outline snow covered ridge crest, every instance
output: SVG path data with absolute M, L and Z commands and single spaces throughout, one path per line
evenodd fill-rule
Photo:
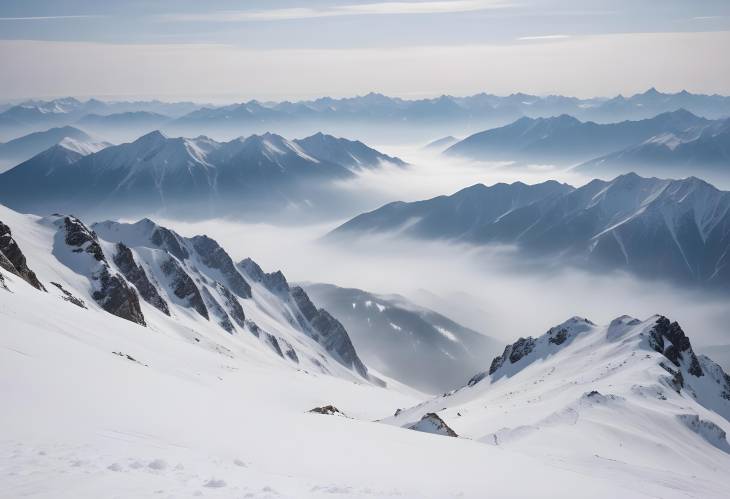
M 222 346 L 230 336 L 233 345 L 254 343 L 264 354 L 299 369 L 325 373 L 380 385 L 385 383 L 371 374 L 359 357 L 344 327 L 326 311 L 315 306 L 301 287 L 290 288 L 282 272 L 267 274 L 249 258 L 237 264 L 216 241 L 204 235 L 187 238 L 148 219 L 134 223 L 102 222 L 89 227 L 76 217 L 56 214 L 41 219 L 16 213 L 0 206 L 0 217 L 9 224 L 0 223 L 0 268 L 45 291 L 42 282 L 51 283 L 49 293 L 84 310 L 87 314 L 108 313 L 156 331 L 172 328 L 185 333 L 189 340 L 209 346 L 226 355 L 234 356 L 237 346 Z M 11 291 L 17 283 L 1 274 L 0 287 Z M 34 250 L 28 265 L 20 249 L 23 245 Z M 10 224 L 14 232 L 22 236 L 20 245 L 10 236 Z M 44 270 L 37 275 L 27 266 L 37 264 Z
M 726 439 L 730 428 L 730 377 L 710 358 L 695 353 L 689 339 L 678 323 L 657 314 L 643 321 L 627 316 L 618 317 L 605 327 L 575 316 L 538 337 L 520 338 L 494 360 L 489 370 L 474 376 L 465 386 L 409 408 L 399 410 L 382 422 L 400 427 L 465 438 L 532 455 L 558 456 L 565 462 L 611 464 L 612 468 L 630 470 L 664 467 L 690 474 L 711 468 L 717 463 L 717 469 L 730 466 L 730 445 Z
M 523 370 L 533 363 L 558 354 L 581 336 L 604 334 L 607 342 L 633 342 L 637 350 L 652 350 L 662 355 L 659 365 L 672 375 L 672 386 L 678 391 L 684 388 L 693 391 L 693 382 L 707 374 L 719 386 L 719 397 L 730 402 L 730 376 L 724 373 L 720 367 L 705 356 L 697 356 L 693 350 L 689 339 L 679 324 L 663 316 L 655 316 L 643 322 L 627 316 L 623 316 L 616 319 L 605 329 L 584 318 L 574 317 L 563 323 L 552 328 L 538 338 L 528 337 L 519 339 L 511 345 L 507 345 L 501 355 L 494 358 L 488 371 L 479 373 L 470 379 L 466 386 L 472 387 L 489 376 L 493 383 L 504 377 L 511 377 Z

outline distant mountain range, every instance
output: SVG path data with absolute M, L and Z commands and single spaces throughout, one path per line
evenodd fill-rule
M 145 214 L 156 212 L 203 217 L 215 214 L 226 214 L 263 208 L 278 209 L 291 203 L 316 202 L 317 189 L 325 189 L 331 181 L 352 178 L 359 169 L 378 167 L 384 162 L 401 166 L 406 163 L 367 147 L 364 143 L 319 134 L 291 141 L 273 133 L 236 139 L 229 142 L 218 142 L 203 136 L 192 139 L 167 137 L 156 130 L 130 143 L 107 147 L 97 152 L 61 143 L 54 146 L 0 175 L 0 202 L 18 210 L 43 214 L 60 211 L 107 216 L 111 214 Z
M 471 186 L 454 194 L 412 203 L 396 202 L 353 218 L 330 233 L 328 240 L 349 239 L 376 233 L 389 233 L 418 238 L 447 240 L 476 244 L 502 243 L 515 244 L 527 254 L 537 257 L 555 256 L 565 261 L 592 269 L 624 270 L 642 276 L 671 280 L 730 291 L 730 194 L 694 177 L 681 180 L 666 180 L 627 174 L 610 181 L 594 180 L 578 189 L 552 181 L 530 186 L 521 183 Z
M 63 126 L 40 132 L 35 132 L 4 143 L 0 143 L 0 171 L 16 165 L 30 158 L 60 142 L 67 138 L 80 143 L 95 144 L 99 148 L 108 145 L 94 139 L 85 132 L 77 128 L 70 126 Z
M 483 367 L 485 359 L 497 353 L 499 345 L 493 338 L 467 328 L 444 316 L 427 308 L 421 307 L 398 295 L 383 296 L 356 289 L 339 287 L 329 284 L 303 284 L 304 288 L 313 300 L 334 314 L 343 324 L 349 333 L 355 347 L 366 364 L 387 376 L 396 379 L 426 393 L 440 393 L 463 385 L 472 375 Z
M 466 97 L 442 96 L 435 98 L 410 100 L 373 93 L 362 96 L 337 99 L 326 97 L 314 100 L 294 102 L 267 102 L 251 101 L 223 106 L 205 106 L 188 102 L 166 103 L 156 101 L 138 102 L 104 102 L 94 99 L 83 102 L 73 98 L 58 99 L 50 101 L 28 101 L 0 112 L 0 140 L 8 140 L 31 132 L 68 124 L 95 122 L 109 131 L 133 128 L 137 135 L 149 131 L 152 124 L 172 134 L 185 135 L 204 133 L 215 136 L 230 137 L 273 130 L 283 133 L 301 135 L 321 130 L 339 134 L 354 134 L 362 138 L 382 140 L 393 139 L 392 130 L 399 130 L 399 138 L 420 139 L 425 132 L 434 136 L 452 134 L 467 135 L 477 130 L 504 125 L 525 116 L 535 118 L 567 114 L 582 120 L 589 120 L 601 123 L 645 119 L 666 112 L 684 109 L 709 119 L 730 117 L 730 97 L 693 94 L 685 91 L 671 94 L 650 90 L 628 97 L 582 99 L 560 96 L 537 96 L 519 93 L 501 96 L 484 93 Z M 121 115 L 104 119 L 98 116 Z M 170 118 L 166 123 L 161 116 Z
M 568 115 L 546 118 L 522 118 L 509 125 L 474 134 L 446 149 L 445 154 L 462 156 L 478 160 L 500 160 L 554 164 L 573 164 L 610 153 L 661 135 L 695 133 L 714 122 L 697 116 L 688 111 L 681 109 L 638 121 L 625 121 L 608 124 L 581 121 Z
M 589 161 L 577 166 L 575 170 L 591 175 L 609 176 L 629 171 L 633 171 L 646 175 L 717 175 L 730 176 L 730 119 L 712 122 L 704 127 L 692 127 L 682 132 L 676 133 L 668 132 L 654 136 L 636 145 Z

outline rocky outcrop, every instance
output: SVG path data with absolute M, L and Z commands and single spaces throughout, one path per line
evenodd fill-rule
M 235 332 L 235 327 L 227 313 L 214 297 L 207 287 L 202 287 L 202 296 L 206 307 L 210 314 L 217 319 L 219 325 L 226 331 L 231 334 Z
M 176 234 L 172 231 L 166 228 L 158 226 L 151 221 L 149 221 L 150 224 L 155 225 L 155 229 L 150 238 L 151 242 L 158 247 L 164 249 L 181 261 L 185 260 L 189 257 L 189 253 Z
M 95 232 L 90 230 L 77 218 L 70 216 L 65 216 L 62 223 L 65 232 L 64 240 L 74 253 L 85 253 L 91 256 L 97 265 L 90 265 L 91 279 L 94 286 L 92 297 L 104 310 L 119 317 L 144 326 L 146 324 L 136 291 L 125 281 L 123 277 L 111 269 L 102 249 Z
M 208 267 L 219 271 L 226 284 L 231 291 L 240 297 L 245 298 L 251 298 L 251 290 L 250 286 L 236 268 L 230 256 L 219 245 L 215 240 L 204 235 L 202 236 L 196 236 L 191 239 L 193 246 L 201 261 Z
M 113 258 L 114 262 L 126 279 L 134 285 L 142 298 L 148 303 L 167 315 L 170 315 L 168 304 L 160 295 L 156 288 L 149 279 L 143 268 L 135 262 L 132 252 L 127 246 L 120 242 L 116 246 L 117 251 Z
M 514 343 L 506 347 L 502 355 L 495 358 L 490 365 L 489 374 L 494 374 L 498 369 L 502 367 L 508 359 L 512 365 L 527 355 L 532 351 L 535 345 L 535 339 L 531 337 L 527 338 L 520 338 Z
M 260 283 L 271 292 L 275 294 L 286 294 L 290 292 L 290 288 L 284 274 L 278 270 L 272 273 L 265 273 L 257 263 L 249 258 L 247 258 L 238 263 L 238 267 L 244 272 L 253 280 Z
M 408 427 L 408 428 L 416 431 L 453 437 L 459 437 L 436 413 L 427 413 L 416 423 Z
M 81 308 L 85 309 L 87 308 L 83 300 L 75 296 L 70 292 L 63 287 L 60 283 L 54 282 L 50 283 L 55 286 L 59 289 L 63 296 L 61 297 L 65 300 Z
M 224 299 L 224 306 L 228 314 L 239 327 L 245 328 L 245 315 L 242 307 L 235 295 L 226 287 L 220 283 L 216 283 L 216 288 L 220 294 Z
M 13 238 L 10 227 L 0 221 L 0 267 L 20 277 L 37 289 L 45 291 L 44 287 L 37 277 L 35 273 L 28 267 L 25 256 L 16 242 Z
M 320 414 L 327 415 L 335 415 L 344 417 L 348 417 L 334 405 L 324 405 L 326 406 L 316 407 L 308 411 L 310 413 Z
M 311 301 L 305 291 L 301 287 L 297 286 L 291 289 L 291 295 L 302 315 L 309 324 L 311 337 L 321 345 L 336 359 L 345 366 L 354 370 L 364 378 L 369 379 L 367 369 L 358 356 L 347 332 L 340 322 L 323 309 L 317 309 Z
M 144 326 L 146 325 L 137 294 L 118 274 L 112 274 L 106 266 L 98 276 L 99 288 L 92 293 L 92 297 L 103 309 L 112 314 Z
M 205 319 L 209 319 L 209 315 L 200 292 L 194 281 L 174 258 L 169 258 L 160 266 L 163 273 L 170 278 L 170 286 L 175 296 L 185 302 L 187 306 L 192 308 Z
M 63 221 L 65 230 L 65 241 L 67 245 L 75 247 L 74 252 L 86 252 L 93 256 L 97 261 L 107 263 L 102 249 L 99 243 L 95 232 L 90 230 L 78 219 L 71 216 L 66 216 Z
M 655 325 L 650 332 L 649 345 L 656 351 L 662 354 L 678 368 L 682 360 L 686 363 L 688 372 L 695 377 L 700 377 L 705 374 L 696 355 L 692 349 L 690 341 L 677 322 L 671 322 L 666 317 L 660 316 L 656 321 Z

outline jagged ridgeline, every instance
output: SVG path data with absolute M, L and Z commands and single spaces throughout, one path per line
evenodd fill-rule
M 170 138 L 155 130 L 130 143 L 101 148 L 83 147 L 76 141 L 64 140 L 0 175 L 0 202 L 13 209 L 43 215 L 57 211 L 106 217 L 119 215 L 132 216 L 160 212 L 179 216 L 202 217 L 247 213 L 255 209 L 280 209 L 291 204 L 316 202 L 318 192 L 334 181 L 353 178 L 359 170 L 377 168 L 385 164 L 404 166 L 405 162 L 375 150 L 362 143 L 319 133 L 302 139 L 290 140 L 270 133 L 220 142 L 202 136 L 195 138 Z
M 370 383 L 384 384 L 370 373 L 358 355 L 343 325 L 325 310 L 316 307 L 301 287 L 290 287 L 282 272 L 266 273 L 250 258 L 236 263 L 216 241 L 204 235 L 187 238 L 148 219 L 129 224 L 107 221 L 88 226 L 75 216 L 57 215 L 36 219 L 2 208 L 3 219 L 9 223 L 0 223 L 0 268 L 6 270 L 1 285 L 10 290 L 20 283 L 8 279 L 16 276 L 38 289 L 58 296 L 60 308 L 63 301 L 87 310 L 89 314 L 106 313 L 154 330 L 172 326 L 192 332 L 194 341 L 199 342 L 222 334 L 241 339 L 245 343 L 255 342 L 264 352 L 298 368 L 348 376 Z M 33 260 L 42 262 L 44 271 L 37 275 L 29 266 L 21 246 L 12 236 L 11 229 L 34 235 L 27 245 L 53 248 L 49 254 L 34 253 Z

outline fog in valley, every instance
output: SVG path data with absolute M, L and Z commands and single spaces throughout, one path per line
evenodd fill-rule
M 553 179 L 580 187 L 588 178 L 547 165 L 521 166 L 447 159 L 415 145 L 380 149 L 408 162 L 410 166 L 403 168 L 390 166 L 377 170 L 367 170 L 354 179 L 337 185 L 338 199 L 348 199 L 350 204 L 341 205 L 313 221 L 311 216 L 290 219 L 288 223 L 243 223 L 231 220 L 184 221 L 179 219 L 157 218 L 158 222 L 187 236 L 206 234 L 219 241 L 236 260 L 251 256 L 267 271 L 281 269 L 290 281 L 330 283 L 382 294 L 402 294 L 414 302 L 433 309 L 470 328 L 493 337 L 505 344 L 521 336 L 536 336 L 574 315 L 582 316 L 602 325 L 623 314 L 643 319 L 655 314 L 665 315 L 681 324 L 698 348 L 727 343 L 730 314 L 726 297 L 689 289 L 676 284 L 637 278 L 624 273 L 592 273 L 549 261 L 522 257 L 515 248 L 494 246 L 482 247 L 406 239 L 402 237 L 375 236 L 350 242 L 321 240 L 327 233 L 351 217 L 395 200 L 413 201 L 451 193 L 473 184 L 522 181 L 531 184 Z M 486 369 L 492 358 L 488 358 L 483 360 Z

